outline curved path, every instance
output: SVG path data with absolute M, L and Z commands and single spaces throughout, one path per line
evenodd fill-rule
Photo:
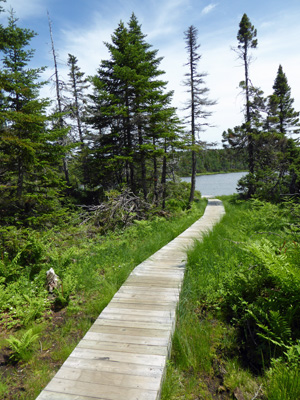
M 194 239 L 198 240 L 218 222 L 224 213 L 224 208 L 220 200 L 209 199 L 204 215 L 189 228 L 134 269 L 128 278 L 54 377 L 36 400 L 159 400 L 166 363 L 171 349 L 171 340 L 175 325 L 175 314 L 180 292 L 187 257 L 186 252 L 194 243 Z

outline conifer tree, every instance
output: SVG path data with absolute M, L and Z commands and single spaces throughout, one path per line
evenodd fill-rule
M 63 131 L 66 127 L 63 117 L 63 97 L 61 92 L 62 84 L 59 78 L 57 59 L 57 54 L 55 49 L 52 28 L 52 21 L 51 23 L 49 12 L 47 12 L 48 16 L 49 31 L 50 35 L 51 43 L 51 48 L 53 57 L 54 65 L 54 80 L 56 92 L 56 109 L 58 116 L 55 124 Z M 62 161 L 62 167 L 68 188 L 70 187 L 68 163 L 67 155 L 65 155 Z M 67 138 L 64 134 L 60 139 L 60 145 L 67 147 Z M 66 190 L 69 191 L 69 189 Z
M 198 38 L 198 31 L 194 26 L 190 26 L 184 34 L 188 56 L 188 60 L 187 65 L 190 71 L 186 73 L 186 79 L 184 83 L 187 87 L 187 91 L 190 96 L 185 109 L 189 111 L 188 122 L 190 125 L 190 140 L 192 160 L 191 183 L 191 188 L 189 202 L 190 204 L 194 199 L 196 176 L 196 162 L 197 140 L 197 134 L 205 128 L 208 124 L 206 120 L 212 113 L 207 107 L 214 105 L 216 101 L 209 100 L 208 96 L 209 89 L 203 85 L 205 85 L 204 79 L 207 74 L 198 72 L 198 66 L 201 56 L 198 52 L 200 46 L 197 42 Z
M 151 172 L 148 161 L 153 155 L 157 155 L 157 146 L 162 144 L 156 136 L 158 131 L 154 125 L 161 123 L 160 119 L 170 103 L 172 92 L 165 92 L 166 82 L 160 79 L 163 72 L 158 69 L 161 58 L 157 57 L 157 51 L 150 48 L 134 14 L 132 15 L 127 28 L 122 21 L 112 36 L 112 43 L 106 43 L 111 59 L 102 61 L 98 70 L 98 74 L 92 79 L 94 93 L 91 97 L 92 103 L 90 107 L 89 120 L 93 128 L 97 130 L 99 134 L 90 158 L 94 162 L 102 160 L 106 172 L 116 179 L 112 180 L 117 184 L 124 182 L 135 192 L 141 189 L 145 198 L 147 197 L 151 180 Z
M 276 145 L 277 155 L 277 164 L 276 169 L 278 178 L 281 182 L 281 186 L 285 186 L 282 191 L 293 193 L 297 191 L 296 186 L 299 187 L 299 174 L 300 170 L 299 163 L 299 153 L 297 156 L 297 147 L 293 138 L 289 138 L 290 134 L 299 132 L 299 112 L 295 111 L 293 107 L 294 100 L 291 96 L 291 90 L 286 76 L 281 65 L 279 66 L 273 87 L 273 94 L 269 96 L 268 109 L 267 127 L 272 134 L 274 139 L 274 148 Z M 282 183 L 284 180 L 286 183 Z
M 50 102 L 46 99 L 39 99 L 39 90 L 43 84 L 39 80 L 40 75 L 44 68 L 28 68 L 29 63 L 33 56 L 33 50 L 27 49 L 31 39 L 35 36 L 34 32 L 28 29 L 18 28 L 17 21 L 12 12 L 9 18 L 5 34 L 6 40 L 4 48 L 3 67 L 0 74 L 0 82 L 2 89 L 2 99 L 0 107 L 0 145 L 1 171 L 2 211 L 8 213 L 8 210 L 31 212 L 38 209 L 49 208 L 49 202 L 53 201 L 60 186 L 60 180 L 55 167 L 55 162 L 61 159 L 63 149 L 53 143 L 61 132 L 49 131 L 48 126 L 49 118 L 45 112 Z
M 73 154 L 72 161 L 70 164 L 70 171 L 73 171 L 77 173 L 71 175 L 72 185 L 74 185 L 74 177 L 78 183 L 86 185 L 89 183 L 89 174 L 87 168 L 88 139 L 86 123 L 85 122 L 87 102 L 87 90 L 89 86 L 88 78 L 85 78 L 85 74 L 79 69 L 77 57 L 69 53 L 67 62 L 69 69 L 69 79 L 65 86 L 64 107 L 64 111 L 68 119 L 69 131 L 68 135 L 71 140 L 79 149 Z
M 287 77 L 283 71 L 282 67 L 280 64 L 279 66 L 277 74 L 273 87 L 273 94 L 269 98 L 269 110 L 270 128 L 283 135 L 287 135 L 288 133 L 292 133 L 299 128 L 299 112 L 294 111 L 293 104 L 294 100 L 291 96 L 291 89 L 288 83 Z
M 238 45 L 236 49 L 235 49 L 239 57 L 243 62 L 245 78 L 240 84 L 243 89 L 245 93 L 245 129 L 248 141 L 248 155 L 249 171 L 250 175 L 254 173 L 255 163 L 255 157 L 254 153 L 255 149 L 255 141 L 252 129 L 253 128 L 252 123 L 253 121 L 251 115 L 251 103 L 250 96 L 251 84 L 249 70 L 250 65 L 251 61 L 251 57 L 250 50 L 257 48 L 257 32 L 255 28 L 251 23 L 247 15 L 244 14 L 240 22 L 239 26 L 239 30 L 237 35 Z M 253 194 L 253 189 L 250 184 L 248 192 L 248 197 Z
M 86 105 L 86 91 L 89 86 L 88 79 L 84 77 L 85 74 L 81 71 L 78 65 L 78 59 L 73 55 L 69 53 L 67 62 L 69 69 L 69 80 L 67 84 L 67 90 L 69 94 L 67 101 L 66 99 L 65 110 L 73 122 L 75 123 L 71 125 L 71 133 L 74 138 L 75 142 L 79 142 L 82 150 L 85 146 L 85 134 L 86 129 L 83 122 L 85 113 Z

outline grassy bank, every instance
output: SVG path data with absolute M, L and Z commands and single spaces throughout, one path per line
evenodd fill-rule
M 226 215 L 222 221 L 190 254 L 178 311 L 178 319 L 173 343 L 172 356 L 168 366 L 167 375 L 163 390 L 162 400 L 184 399 L 295 400 L 300 399 L 300 325 L 299 230 L 300 208 L 291 204 L 277 206 L 256 201 L 245 203 L 231 202 L 225 199 Z
M 3 230 L 3 241 L 6 245 L 0 264 L 0 308 L 1 312 L 0 347 L 0 398 L 11 400 L 21 399 L 33 400 L 61 365 L 127 277 L 133 268 L 183 231 L 202 215 L 206 204 L 204 199 L 188 210 L 168 213 L 164 216 L 157 216 L 149 220 L 138 221 L 124 230 L 121 229 L 101 235 L 96 227 L 89 224 L 57 227 L 44 232 L 20 230 L 12 228 Z M 52 267 L 62 282 L 60 288 L 50 295 L 46 289 L 46 271 Z

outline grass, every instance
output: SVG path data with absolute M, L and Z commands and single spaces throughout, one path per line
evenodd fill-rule
M 295 400 L 300 398 L 300 371 L 299 366 L 289 366 L 285 363 L 279 362 L 274 365 L 268 372 L 265 378 L 266 394 L 266 398 L 269 400 Z
M 134 267 L 178 235 L 202 215 L 206 204 L 204 199 L 189 210 L 179 212 L 167 218 L 157 217 L 150 221 L 137 222 L 126 229 L 108 233 L 105 237 L 99 235 L 95 229 L 87 226 L 66 228 L 47 232 L 47 241 L 37 233 L 37 240 L 39 251 L 39 266 L 34 266 L 38 272 L 33 276 L 33 285 L 30 280 L 30 274 L 20 274 L 12 284 L 9 292 L 9 284 L 0 288 L 0 305 L 1 303 L 1 294 L 10 300 L 10 311 L 6 308 L 2 314 L 0 340 L 0 377 L 0 389 L 7 400 L 33 400 L 51 378 L 117 291 Z M 6 340 L 12 332 L 19 341 L 29 329 L 39 337 L 30 347 L 28 342 L 29 357 L 25 359 L 8 360 L 12 353 Z M 67 299 L 66 307 L 59 307 L 44 289 L 46 272 L 51 266 L 63 282 L 63 291 L 59 294 Z M 40 307 L 40 312 L 36 316 L 31 310 Z M 19 293 L 22 286 L 25 293 Z
M 299 228 L 297 224 L 299 220 L 299 208 L 285 204 L 281 206 L 257 202 L 235 202 L 234 198 L 223 198 L 226 209 L 226 214 L 223 219 L 189 254 L 186 272 L 178 309 L 176 329 L 174 335 L 172 354 L 162 392 L 162 400 L 185 399 L 230 399 L 299 400 L 300 396 L 300 353 L 298 321 L 299 317 L 298 310 L 300 286 L 295 271 L 299 262 Z

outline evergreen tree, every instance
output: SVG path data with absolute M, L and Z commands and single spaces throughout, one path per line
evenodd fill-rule
M 17 26 L 17 20 L 12 13 L 8 21 L 8 26 L 5 30 L 6 41 L 3 51 L 4 55 L 3 62 L 3 67 L 0 73 L 0 84 L 2 88 L 2 99 L 0 107 L 0 147 L 1 167 L 0 182 L 2 191 L 1 204 L 2 202 L 1 212 L 7 215 L 11 211 L 25 212 L 25 216 L 42 210 L 49 210 L 50 204 L 57 196 L 60 185 L 60 180 L 54 165 L 62 156 L 62 148 L 53 143 L 61 132 L 49 131 L 48 126 L 49 118 L 46 114 L 46 110 L 49 105 L 49 100 L 39 99 L 39 90 L 43 84 L 39 80 L 40 75 L 44 68 L 31 69 L 27 67 L 33 55 L 33 50 L 27 49 L 31 39 L 35 36 L 34 32 L 28 29 L 22 29 Z
M 54 64 L 54 80 L 56 92 L 56 107 L 57 117 L 55 122 L 55 126 L 56 126 L 63 131 L 65 129 L 66 125 L 63 118 L 63 97 L 61 91 L 63 85 L 59 78 L 58 68 L 57 61 L 57 56 L 54 44 L 52 28 L 52 21 L 51 23 L 49 12 L 47 12 L 48 16 L 49 32 L 50 32 L 51 46 Z M 70 183 L 69 177 L 68 160 L 67 155 L 64 155 L 62 162 L 62 167 L 67 185 L 68 187 L 67 191 L 69 191 Z M 59 139 L 61 145 L 67 147 L 68 142 L 66 134 Z
M 77 58 L 73 55 L 69 54 L 67 63 L 69 67 L 69 80 L 67 84 L 67 90 L 69 94 L 68 99 L 65 100 L 65 110 L 68 114 L 68 115 L 75 124 L 71 124 L 71 130 L 70 132 L 75 142 L 80 142 L 81 149 L 85 148 L 85 143 L 86 129 L 84 125 L 84 121 L 86 105 L 86 93 L 85 93 L 89 86 L 88 79 L 83 77 L 86 75 L 82 72 L 78 66 L 78 62 Z
M 291 98 L 291 89 L 288 83 L 287 77 L 283 71 L 282 67 L 280 64 L 279 66 L 277 74 L 273 87 L 274 92 L 269 99 L 269 128 L 270 128 L 283 135 L 287 135 L 288 133 L 292 133 L 299 128 L 299 112 L 294 111 L 293 105 L 294 99 Z
M 89 109 L 89 121 L 98 134 L 89 158 L 91 162 L 99 165 L 98 169 L 105 170 L 106 176 L 99 176 L 101 183 L 105 186 L 108 182 L 104 180 L 110 175 L 109 183 L 117 185 L 124 182 L 135 192 L 141 188 L 145 198 L 147 197 L 151 181 L 152 174 L 148 160 L 157 156 L 157 146 L 163 144 L 159 137 L 157 126 L 161 124 L 164 117 L 167 118 L 172 92 L 165 92 L 166 82 L 159 79 L 163 72 L 158 69 L 161 59 L 146 41 L 136 18 L 133 13 L 127 28 L 122 21 L 112 36 L 112 43 L 106 43 L 110 56 L 110 60 L 103 60 L 100 65 L 97 76 L 92 78 L 94 92 L 91 97 L 92 103 Z
M 207 107 L 215 104 L 215 102 L 208 99 L 207 95 L 210 90 L 205 86 L 204 78 L 207 74 L 198 72 L 198 64 L 202 56 L 197 52 L 200 46 L 197 42 L 198 36 L 198 31 L 194 26 L 190 26 L 184 34 L 188 56 L 188 61 L 187 65 L 190 71 L 185 75 L 187 79 L 183 82 L 187 86 L 187 90 L 190 96 L 186 109 L 189 111 L 188 121 L 190 125 L 190 141 L 192 160 L 191 183 L 191 187 L 189 203 L 193 202 L 194 197 L 196 178 L 196 163 L 197 141 L 197 133 L 203 130 L 203 127 L 208 125 L 206 119 L 212 114 Z
M 69 68 L 69 79 L 65 86 L 64 107 L 64 111 L 68 119 L 69 131 L 68 135 L 71 140 L 76 146 L 77 150 L 73 152 L 73 156 L 71 160 L 69 168 L 72 173 L 70 179 L 74 187 L 75 181 L 78 186 L 84 184 L 86 187 L 90 181 L 87 167 L 88 139 L 87 127 L 85 122 L 87 103 L 87 90 L 90 84 L 79 67 L 77 58 L 73 55 L 69 54 L 67 63 Z
M 247 15 L 244 14 L 240 22 L 239 26 L 239 30 L 237 35 L 238 45 L 237 49 L 235 49 L 239 57 L 243 61 L 245 77 L 244 81 L 240 84 L 243 89 L 245 93 L 245 129 L 247 137 L 248 145 L 247 143 L 248 153 L 249 173 L 252 174 L 254 173 L 255 163 L 255 157 L 254 153 L 255 141 L 252 130 L 252 122 L 250 97 L 251 83 L 249 73 L 249 68 L 251 61 L 251 57 L 250 50 L 257 48 L 257 31 L 251 23 Z M 248 197 L 253 194 L 253 189 L 250 184 L 248 193 Z
M 92 79 L 94 93 L 91 97 L 92 103 L 90 107 L 90 116 L 88 120 L 93 128 L 97 131 L 98 135 L 94 141 L 94 150 L 90 158 L 98 164 L 99 177 L 98 186 L 100 182 L 105 186 L 113 182 L 121 183 L 125 175 L 126 182 L 133 190 L 135 185 L 133 162 L 133 142 L 131 124 L 132 123 L 130 106 L 132 95 L 132 88 L 129 83 L 131 75 L 135 72 L 128 63 L 133 61 L 133 57 L 129 54 L 129 42 L 128 31 L 121 21 L 118 27 L 112 36 L 112 43 L 105 43 L 109 51 L 111 59 L 102 61 L 96 75 Z M 105 183 L 104 178 L 101 172 L 104 171 L 111 177 Z
M 277 164 L 278 178 L 283 186 L 282 191 L 293 193 L 297 192 L 296 183 L 299 179 L 299 167 L 296 161 L 300 156 L 296 156 L 297 150 L 294 140 L 287 138 L 289 134 L 299 132 L 299 112 L 294 111 L 293 104 L 294 100 L 291 96 L 291 90 L 286 76 L 281 65 L 280 64 L 278 70 L 273 87 L 273 94 L 269 96 L 268 107 L 268 116 L 266 125 L 270 132 L 272 132 L 277 152 Z M 294 157 L 290 157 L 292 153 Z

